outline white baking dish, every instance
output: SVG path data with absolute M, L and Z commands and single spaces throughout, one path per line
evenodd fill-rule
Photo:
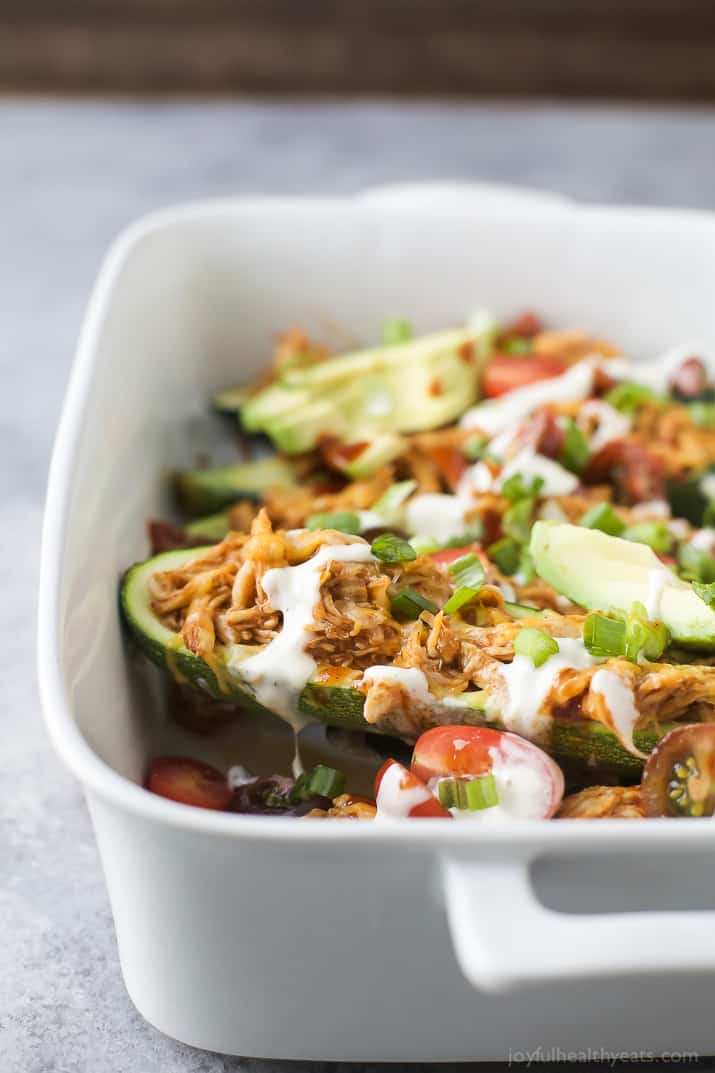
M 210 391 L 257 372 L 274 331 L 290 324 L 334 325 L 367 340 L 387 315 L 410 315 L 419 331 L 449 324 L 481 306 L 503 315 L 529 304 L 557 323 L 583 324 L 641 354 L 696 335 L 715 340 L 715 216 L 687 212 L 581 207 L 555 198 L 484 187 L 417 187 L 341 199 L 246 199 L 177 209 L 139 222 L 117 241 L 104 264 L 87 313 L 53 459 L 44 532 L 39 631 L 39 670 L 47 724 L 57 749 L 86 790 L 108 883 L 126 986 L 141 1013 L 162 1031 L 197 1046 L 232 1053 L 292 1058 L 405 1061 L 503 1058 L 525 1050 L 714 1051 L 715 1029 L 710 1010 L 715 964 L 715 827 L 706 821 L 560 822 L 477 830 L 460 823 L 345 824 L 251 818 L 185 808 L 149 794 L 140 787 L 156 712 L 129 670 L 116 611 L 116 584 L 124 567 L 145 553 L 143 521 L 163 506 L 165 470 L 185 458 Z

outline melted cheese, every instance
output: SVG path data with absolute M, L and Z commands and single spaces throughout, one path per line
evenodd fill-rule
M 298 712 L 298 696 L 316 668 L 315 660 L 304 648 L 308 639 L 306 631 L 313 621 L 313 610 L 319 599 L 320 576 L 323 569 L 330 561 L 365 562 L 374 560 L 368 543 L 357 541 L 353 543 L 321 546 L 312 558 L 299 565 L 268 570 L 261 581 L 272 607 L 283 614 L 283 623 L 280 633 L 257 654 L 243 659 L 232 651 L 227 666 L 252 687 L 258 702 L 285 720 L 297 731 L 309 721 Z
M 600 661 L 588 653 L 580 639 L 561 638 L 556 640 L 560 650 L 537 669 L 529 656 L 516 654 L 511 663 L 502 665 L 501 672 L 507 695 L 502 714 L 502 721 L 505 728 L 532 740 L 543 739 L 548 733 L 551 723 L 551 714 L 540 711 L 560 673 L 567 669 L 585 669 L 595 665 Z

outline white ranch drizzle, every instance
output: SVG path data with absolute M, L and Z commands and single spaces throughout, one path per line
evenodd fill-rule
M 703 361 L 711 379 L 715 371 L 715 359 L 698 341 L 676 345 L 652 360 L 631 362 L 624 359 L 616 359 L 603 367 L 612 375 L 619 379 L 628 379 L 647 387 L 658 393 L 666 393 L 669 389 L 670 383 L 674 373 L 689 358 L 696 357 Z
M 646 501 L 635 505 L 631 508 L 631 512 L 635 515 L 647 517 L 661 517 L 669 520 L 671 513 L 671 509 L 669 503 L 665 500 L 659 498 L 654 500 Z
M 502 739 L 501 746 L 489 748 L 489 755 L 492 761 L 491 772 L 495 781 L 499 804 L 484 809 L 472 810 L 453 808 L 449 810 L 456 819 L 485 824 L 544 818 L 548 810 L 551 788 L 543 772 L 539 771 L 522 750 L 515 749 L 508 739 Z
M 550 495 L 557 496 L 571 494 L 579 485 L 578 477 L 553 460 L 536 453 L 529 448 L 525 448 L 512 458 L 502 469 L 495 485 L 499 490 L 510 477 L 519 474 L 526 482 L 540 477 L 544 482 L 539 494 L 543 496 Z
M 590 438 L 589 445 L 591 451 L 596 452 L 614 440 L 619 439 L 628 434 L 632 425 L 632 419 L 627 415 L 620 412 L 604 401 L 597 399 L 591 399 L 582 404 L 579 410 L 578 419 L 579 424 L 585 419 L 596 418 L 597 426 Z
M 408 787 L 402 787 L 404 773 L 401 766 L 393 763 L 384 773 L 376 798 L 376 804 L 377 808 L 376 819 L 400 819 L 408 816 L 412 808 L 430 799 L 432 795 L 426 786 L 419 784 Z
M 621 743 L 632 753 L 641 757 L 645 755 L 636 748 L 633 739 L 633 733 L 639 714 L 635 706 L 632 687 L 627 684 L 613 671 L 601 668 L 592 677 L 590 686 L 591 691 L 602 696 L 611 717 L 611 727 Z
M 441 544 L 462 535 L 467 527 L 466 514 L 474 505 L 470 499 L 454 495 L 434 493 L 426 493 L 416 496 L 407 502 L 405 515 L 408 532 L 413 535 L 418 534 L 431 538 Z
M 539 406 L 549 403 L 576 402 L 588 395 L 592 388 L 594 373 L 599 363 L 596 358 L 581 360 L 560 376 L 528 385 L 510 392 L 497 401 L 479 404 L 466 412 L 459 423 L 463 427 L 477 427 L 487 435 L 494 436 L 521 421 Z
M 658 621 L 661 616 L 661 603 L 664 590 L 668 587 L 680 587 L 678 581 L 670 571 L 664 568 L 653 568 L 648 571 L 648 585 L 646 601 L 646 612 L 650 621 Z
M 263 576 L 262 585 L 272 607 L 283 614 L 283 625 L 277 636 L 257 654 L 243 660 L 229 658 L 229 667 L 252 687 L 259 702 L 287 722 L 296 734 L 309 720 L 298 712 L 298 696 L 315 669 L 315 660 L 305 649 L 307 638 L 306 631 L 313 621 L 313 610 L 319 598 L 320 576 L 323 569 L 329 562 L 365 562 L 375 560 L 368 544 L 362 540 L 346 544 L 324 545 L 309 559 L 299 565 L 271 569 Z
M 511 663 L 502 665 L 501 672 L 507 692 L 506 700 L 502 714 L 502 721 L 505 728 L 532 740 L 538 740 L 547 734 L 551 723 L 551 716 L 547 713 L 541 713 L 541 709 L 560 672 L 567 669 L 584 669 L 592 667 L 601 661 L 589 654 L 580 639 L 558 638 L 559 652 L 553 655 L 540 667 L 536 668 L 531 658 L 525 655 L 515 655 Z
M 699 484 L 700 489 L 707 500 L 711 501 L 715 500 L 715 474 L 707 474 L 700 479 Z
M 715 549 L 715 528 L 709 527 L 704 527 L 697 531 L 692 537 L 690 541 L 691 546 L 707 554 L 712 554 Z

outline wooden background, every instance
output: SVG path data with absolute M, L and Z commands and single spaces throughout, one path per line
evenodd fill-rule
M 0 90 L 145 93 L 433 94 L 487 96 L 525 95 L 715 101 L 715 0 L 336 0 L 62 0 L 0 0 Z

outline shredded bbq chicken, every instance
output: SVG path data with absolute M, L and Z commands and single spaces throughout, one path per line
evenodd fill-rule
M 641 804 L 640 787 L 600 786 L 596 785 L 566 797 L 563 801 L 557 817 L 562 819 L 575 818 L 583 819 L 612 818 L 629 819 L 644 818 L 645 814 Z

